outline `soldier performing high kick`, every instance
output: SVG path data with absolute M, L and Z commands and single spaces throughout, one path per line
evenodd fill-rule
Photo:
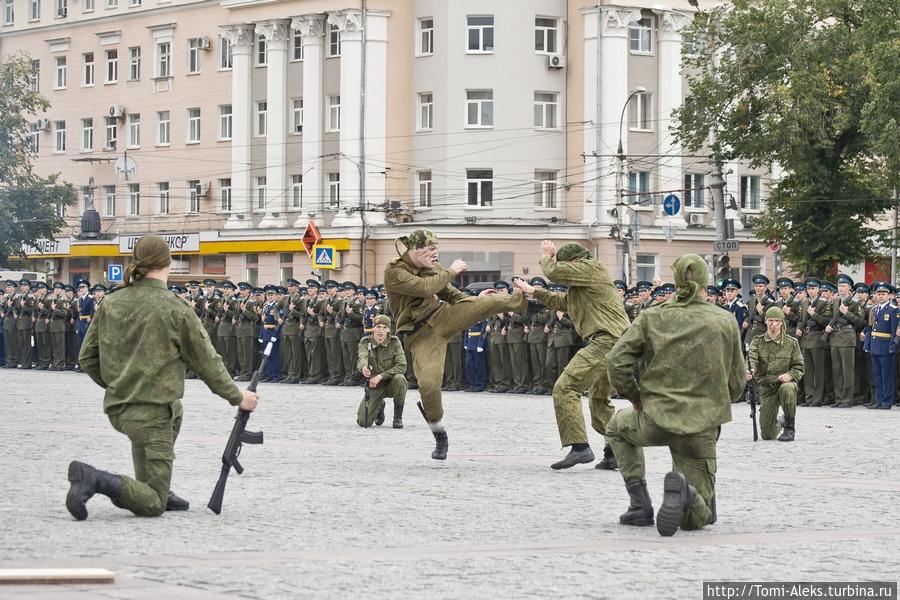
M 589 251 L 577 243 L 565 243 L 558 251 L 552 241 L 544 240 L 541 245 L 542 256 L 540 262 L 544 275 L 549 279 L 567 285 L 569 289 L 564 293 L 556 293 L 536 288 L 519 279 L 515 280 L 517 287 L 530 294 L 552 310 L 565 311 L 571 316 L 576 331 L 587 343 L 570 361 L 553 387 L 555 413 L 562 445 L 572 447 L 566 457 L 550 466 L 556 470 L 594 461 L 594 454 L 589 445 L 582 412 L 581 397 L 583 390 L 588 389 L 592 427 L 602 435 L 614 411 L 610 398 L 611 390 L 606 367 L 607 354 L 629 325 L 629 320 L 618 292 L 605 266 L 590 257 Z M 608 446 L 604 448 L 604 459 L 596 468 L 616 469 L 613 452 Z
M 458 258 L 445 270 L 438 262 L 438 238 L 428 229 L 417 229 L 407 237 L 397 238 L 408 250 L 388 264 L 385 271 L 384 283 L 390 306 L 396 320 L 396 331 L 405 338 L 404 343 L 412 355 L 413 367 L 418 383 L 426 420 L 436 440 L 436 446 L 431 458 L 438 460 L 446 460 L 448 445 L 448 437 L 442 421 L 443 411 L 441 392 L 442 376 L 448 339 L 474 323 L 498 313 L 510 311 L 524 312 L 528 302 L 523 294 L 495 295 L 497 290 L 484 290 L 477 299 L 451 286 L 450 282 L 467 269 L 466 263 Z

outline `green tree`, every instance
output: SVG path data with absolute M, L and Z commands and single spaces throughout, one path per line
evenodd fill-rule
M 687 148 L 695 152 L 708 146 L 720 160 L 743 159 L 756 166 L 778 164 L 786 175 L 771 187 L 765 213 L 757 222 L 756 235 L 762 239 L 778 239 L 786 243 L 785 257 L 798 271 L 823 273 L 836 261 L 854 264 L 877 252 L 878 241 L 884 234 L 872 225 L 891 206 L 890 191 L 896 170 L 900 100 L 897 81 L 899 4 L 894 0 L 736 0 L 729 6 L 698 14 L 685 33 L 696 51 L 683 57 L 691 92 L 683 107 L 677 111 L 675 130 Z
M 22 242 L 31 243 L 43 238 L 51 239 L 66 223 L 59 215 L 61 206 L 74 204 L 78 198 L 73 185 L 59 181 L 58 174 L 43 178 L 35 174 L 32 167 L 32 156 L 28 143 L 29 121 L 49 107 L 48 101 L 30 88 L 31 62 L 26 56 L 13 56 L 0 59 L 0 264 L 6 264 L 8 259 L 20 254 Z

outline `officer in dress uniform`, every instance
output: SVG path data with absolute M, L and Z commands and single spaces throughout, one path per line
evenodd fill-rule
M 724 307 L 734 315 L 737 324 L 741 331 L 742 348 L 746 331 L 743 327 L 748 311 L 747 307 L 738 297 L 738 292 L 741 288 L 741 284 L 735 279 L 726 279 L 721 283 L 725 293 L 725 302 Z
M 829 404 L 827 393 L 827 385 L 831 377 L 829 373 L 831 368 L 827 343 L 821 339 L 825 329 L 832 317 L 832 300 L 837 288 L 827 281 L 821 281 L 817 279 L 807 279 L 806 284 L 810 296 L 810 300 L 807 310 L 808 319 L 806 323 L 806 328 L 801 339 L 801 348 L 804 352 L 804 361 L 806 365 L 806 376 L 807 406 L 817 407 Z M 807 363 L 807 354 L 811 358 Z
M 277 304 L 276 299 L 277 287 L 273 285 L 267 285 L 264 289 L 265 300 L 261 309 L 259 334 L 257 340 L 261 347 L 265 348 L 270 341 L 273 343 L 272 350 L 266 364 L 265 372 L 261 374 L 259 382 L 271 382 L 280 380 L 280 340 L 279 323 L 281 319 L 280 308 Z
M 895 374 L 894 355 L 897 349 L 897 335 L 900 324 L 900 311 L 889 302 L 889 295 L 896 292 L 895 288 L 887 282 L 874 282 L 871 287 L 874 291 L 875 304 L 872 310 L 872 320 L 867 330 L 866 349 L 871 355 L 875 400 L 866 408 L 889 410 L 894 403 L 895 393 Z
M 785 316 L 785 334 L 796 339 L 796 330 L 802 316 L 802 308 L 801 303 L 797 298 L 797 293 L 795 289 L 793 280 L 787 277 L 781 277 L 776 280 L 776 286 L 779 296 L 774 305 L 781 309 Z
M 300 380 L 301 384 L 317 384 L 322 382 L 326 375 L 325 368 L 325 350 L 322 329 L 324 322 L 322 315 L 324 311 L 324 299 L 319 297 L 320 282 L 313 279 L 306 280 L 309 296 L 306 308 L 305 322 L 303 324 L 308 369 L 307 378 Z
M 766 325 L 764 319 L 765 310 L 775 303 L 775 299 L 771 297 L 770 292 L 767 287 L 770 282 L 767 276 L 760 274 L 755 274 L 751 279 L 754 286 L 754 293 L 749 299 L 747 303 L 747 313 L 742 328 L 747 332 L 743 337 L 748 343 L 757 336 L 766 333 Z
M 78 305 L 78 320 L 76 324 L 77 346 L 77 353 L 79 353 L 85 336 L 95 311 L 94 300 L 89 294 L 90 282 L 84 278 L 76 282 L 77 293 L 79 298 Z M 76 371 L 82 371 L 78 367 Z
M 374 317 L 378 315 L 380 310 L 379 306 L 377 305 L 378 297 L 378 292 L 374 289 L 369 289 L 364 293 L 365 301 L 365 307 L 363 311 L 363 327 L 364 335 L 371 335 L 374 330 Z
M 334 280 L 326 280 L 324 284 L 327 295 L 320 314 L 321 319 L 324 323 L 323 332 L 326 356 L 326 366 L 328 378 L 323 384 L 328 385 L 337 385 L 343 381 L 343 365 L 339 334 L 340 334 L 337 319 L 342 312 L 343 302 L 338 293 L 340 285 Z
M 465 392 L 481 392 L 485 390 L 487 384 L 486 345 L 487 337 L 486 330 L 488 321 L 481 321 L 471 325 L 465 330 L 463 345 L 465 353 L 465 373 L 467 385 Z M 474 290 L 466 289 L 465 291 L 471 296 L 478 296 Z
M 76 366 L 78 355 L 76 325 L 79 319 L 79 310 L 78 306 L 80 300 L 77 296 L 74 286 L 70 285 L 66 285 L 65 291 L 66 297 L 69 301 L 70 313 L 66 333 L 66 370 L 77 370 Z
M 287 294 L 283 297 L 281 306 L 284 322 L 281 328 L 281 345 L 282 369 L 284 376 L 280 382 L 292 384 L 299 382 L 302 363 L 301 356 L 306 356 L 302 349 L 302 339 L 300 335 L 300 325 L 302 318 L 301 306 L 303 302 L 299 292 L 300 286 L 299 281 L 289 277 L 286 281 L 287 289 Z

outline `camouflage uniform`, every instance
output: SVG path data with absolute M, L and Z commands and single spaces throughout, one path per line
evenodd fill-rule
M 358 341 L 356 369 L 358 373 L 368 366 L 372 371 L 372 375 L 383 375 L 378 387 L 368 389 L 369 398 L 368 421 L 366 421 L 366 408 L 365 397 L 360 403 L 357 413 L 357 424 L 362 427 L 369 427 L 375 422 L 378 415 L 383 412 L 385 405 L 385 398 L 392 398 L 394 405 L 394 416 L 396 420 L 402 417 L 407 385 L 404 375 L 407 367 L 403 348 L 398 336 L 388 335 L 383 344 L 378 344 L 372 335 L 367 335 Z

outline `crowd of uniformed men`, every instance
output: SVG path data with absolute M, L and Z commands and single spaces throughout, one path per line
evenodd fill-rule
M 287 279 L 285 286 L 254 287 L 248 283 L 207 279 L 169 288 L 194 308 L 228 370 L 239 381 L 248 381 L 259 363 L 261 347 L 273 340 L 273 352 L 261 381 L 288 384 L 361 385 L 363 378 L 357 367 L 357 349 L 361 337 L 372 333 L 377 314 L 392 315 L 382 284 L 367 288 L 348 282 Z M 732 278 L 707 288 L 707 300 L 734 314 L 745 344 L 766 331 L 765 311 L 774 305 L 784 310 L 786 333 L 799 341 L 806 369 L 797 404 L 812 406 L 890 408 L 897 397 L 900 313 L 895 298 L 897 290 L 887 283 L 855 284 L 848 275 L 837 275 L 836 284 L 812 276 L 796 282 L 786 277 L 776 279 L 774 290 L 765 274 L 753 276 L 754 290 L 744 298 L 738 281 Z M 473 325 L 448 343 L 443 388 L 456 391 L 550 395 L 555 381 L 582 344 L 567 313 L 552 311 L 531 297 L 527 312 L 502 314 Z M 97 306 L 102 303 L 108 288 L 81 280 L 74 286 L 21 280 L 7 280 L 0 292 L 0 363 L 7 368 L 78 371 L 77 354 Z M 669 300 L 676 291 L 674 284 L 640 281 L 632 288 L 616 280 L 627 313 L 632 322 L 642 310 Z M 533 286 L 562 291 L 566 288 L 535 276 L 529 283 Z M 497 280 L 492 287 L 509 294 L 511 284 Z M 411 360 L 407 359 L 410 388 L 416 387 Z M 476 290 L 463 288 L 474 297 Z

